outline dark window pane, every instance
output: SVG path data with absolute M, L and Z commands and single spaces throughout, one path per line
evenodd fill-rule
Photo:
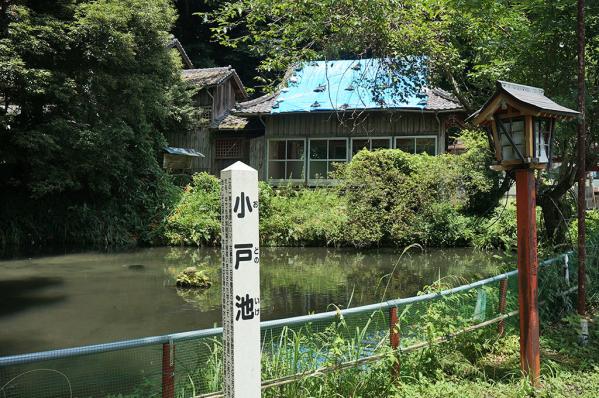
M 322 179 L 327 178 L 327 162 L 325 161 L 310 161 L 310 174 L 309 178 L 312 179 Z
M 287 159 L 304 159 L 304 141 L 302 140 L 288 140 L 287 143 Z
M 310 140 L 310 159 L 326 159 L 327 149 L 327 141 L 325 140 Z
M 346 140 L 329 140 L 329 159 L 345 160 L 347 157 L 347 145 Z
M 416 138 L 416 153 L 426 153 L 430 155 L 436 155 L 436 140 L 433 138 Z
M 388 139 L 372 139 L 371 148 L 371 150 L 380 149 L 389 149 L 390 147 L 390 140 Z
M 283 161 L 270 161 L 268 164 L 268 179 L 284 179 L 285 177 L 285 162 Z
M 369 149 L 369 140 L 367 139 L 356 139 L 352 140 L 352 155 L 354 155 L 363 149 Z
M 286 178 L 291 179 L 304 179 L 305 175 L 304 170 L 304 161 L 288 161 L 287 164 Z
M 410 154 L 414 153 L 414 142 L 415 142 L 414 138 L 397 138 L 396 141 L 396 148 Z
M 281 160 L 285 159 L 285 148 L 286 142 L 284 141 L 270 141 L 269 144 L 269 160 L 281 159 Z

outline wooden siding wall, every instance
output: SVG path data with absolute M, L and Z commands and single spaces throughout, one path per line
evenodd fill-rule
M 258 178 L 262 180 L 266 179 L 265 170 L 265 156 L 266 140 L 265 136 L 260 136 L 255 138 L 250 139 L 249 156 L 249 166 L 250 166 L 258 171 Z
M 169 132 L 165 137 L 169 146 L 184 148 L 191 148 L 197 150 L 205 156 L 204 158 L 194 158 L 192 162 L 192 171 L 197 172 L 204 171 L 211 172 L 213 168 L 214 148 L 213 142 L 210 137 L 210 131 L 207 127 L 197 129 L 193 132 Z M 233 80 L 229 78 L 217 86 L 200 90 L 195 99 L 198 106 L 206 106 L 212 105 L 212 119 L 219 119 L 234 106 L 236 101 Z
M 218 119 L 221 117 L 234 106 L 236 101 L 235 92 L 233 85 L 233 80 L 230 78 L 225 81 L 217 86 L 213 90 L 214 99 L 213 106 L 213 118 Z
M 212 156 L 213 152 L 210 142 L 209 130 L 205 128 L 201 128 L 189 133 L 181 132 L 169 132 L 165 137 L 169 146 L 184 148 L 190 148 L 195 149 L 204 155 L 204 157 L 193 158 L 192 165 L 192 172 L 205 171 L 210 172 L 212 163 Z
M 204 88 L 197 93 L 195 97 L 196 105 L 201 106 L 211 106 L 212 104 L 212 93 L 208 91 L 211 90 L 207 88 Z
M 267 118 L 266 123 L 266 138 L 289 138 L 342 137 L 410 136 L 427 135 L 436 135 L 438 139 L 438 153 L 445 152 L 445 139 L 444 116 L 431 113 L 407 112 L 382 112 L 371 112 L 356 119 L 345 118 L 340 114 L 309 114 L 279 115 Z

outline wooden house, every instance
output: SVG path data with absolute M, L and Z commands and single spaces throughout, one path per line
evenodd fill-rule
M 196 156 L 191 161 L 191 172 L 205 171 L 217 174 L 222 169 L 238 160 L 249 162 L 249 154 L 246 142 L 230 141 L 225 142 L 216 138 L 214 132 L 219 132 L 216 127 L 223 118 L 230 113 L 235 104 L 248 98 L 243 85 L 234 69 L 229 66 L 225 67 L 194 69 L 187 69 L 182 71 L 185 80 L 199 89 L 194 99 L 200 110 L 200 127 L 192 131 L 171 131 L 165 137 L 170 147 L 198 151 L 203 156 Z M 218 134 L 225 140 L 228 134 Z
M 198 146 L 187 145 L 206 155 L 201 168 L 218 175 L 221 169 L 236 160 L 244 161 L 259 171 L 260 178 L 275 184 L 325 185 L 331 183 L 335 164 L 347 162 L 361 149 L 398 148 L 411 153 L 426 153 L 436 155 L 447 151 L 449 143 L 449 131 L 459 125 L 466 113 L 460 103 L 448 92 L 435 88 L 414 89 L 417 85 L 412 77 L 389 75 L 379 59 L 311 61 L 291 70 L 277 92 L 247 101 L 230 102 L 234 92 L 218 113 L 209 119 L 213 121 L 204 137 L 198 137 Z M 242 97 L 243 89 L 235 97 Z

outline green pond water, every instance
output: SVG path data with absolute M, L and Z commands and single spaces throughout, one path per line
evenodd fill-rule
M 218 249 L 150 248 L 120 253 L 105 253 L 91 252 L 0 261 L 0 356 L 62 348 L 207 328 L 221 323 L 220 294 L 220 254 Z M 465 249 L 415 251 L 400 258 L 400 251 L 390 249 L 365 251 L 318 248 L 269 248 L 261 250 L 261 314 L 263 321 L 329 310 L 335 305 L 342 308 L 373 303 L 386 299 L 411 296 L 439 278 L 451 278 L 455 284 L 470 282 L 496 273 L 499 265 L 491 254 Z M 212 288 L 200 293 L 191 293 L 174 287 L 177 272 L 191 265 L 206 269 L 214 282 Z

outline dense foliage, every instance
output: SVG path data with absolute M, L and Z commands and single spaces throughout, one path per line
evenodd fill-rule
M 2 1 L 0 18 L 0 246 L 23 244 L 28 246 L 64 242 L 106 244 L 122 244 L 151 239 L 152 225 L 157 225 L 170 202 L 172 187 L 157 163 L 159 151 L 164 144 L 163 131 L 191 122 L 193 118 L 189 92 L 183 88 L 180 76 L 180 59 L 166 47 L 176 14 L 169 0 L 105 0 L 89 1 L 63 0 L 61 1 Z
M 469 244 L 474 234 L 472 222 L 468 215 L 484 214 L 491 211 L 497 202 L 498 176 L 487 172 L 491 154 L 487 149 L 486 140 L 475 133 L 467 132 L 462 136 L 469 150 L 462 156 L 446 154 L 432 157 L 427 155 L 411 155 L 398 150 L 362 151 L 340 172 L 341 180 L 340 190 L 347 198 L 349 223 L 347 229 L 348 240 L 358 247 L 390 242 L 402 245 L 417 243 L 429 246 L 461 246 Z
M 222 3 L 210 16 L 214 34 L 220 43 L 235 48 L 243 46 L 262 58 L 258 71 L 275 86 L 288 68 L 296 62 L 303 60 L 344 58 L 425 56 L 429 63 L 429 80 L 434 84 L 452 91 L 471 114 L 490 96 L 497 79 L 514 81 L 543 88 L 548 96 L 569 107 L 576 108 L 577 67 L 576 2 L 565 0 L 548 1 L 536 0 L 497 1 L 429 0 L 310 0 L 299 2 L 292 0 L 235 0 Z M 575 161 L 576 122 L 559 124 L 554 154 L 562 160 L 562 165 L 553 179 L 541 178 L 538 196 L 543 215 L 546 238 L 559 242 L 565 241 L 568 222 L 561 222 L 573 214 L 565 193 L 574 185 L 577 169 Z M 598 162 L 599 153 L 590 149 L 599 139 L 597 122 L 599 114 L 599 45 L 599 2 L 586 1 L 586 5 L 587 125 L 588 140 L 587 165 Z M 386 73 L 406 73 L 399 63 L 390 63 Z
M 344 245 L 358 247 L 418 244 L 437 247 L 471 245 L 482 224 L 479 218 L 491 215 L 499 197 L 499 179 L 496 173 L 489 172 L 490 153 L 487 148 L 485 138 L 473 132 L 466 132 L 462 137 L 469 149 L 461 156 L 446 154 L 440 156 L 414 155 L 395 150 L 362 151 L 355 156 L 348 165 L 340 165 L 337 174 L 339 186 L 319 189 L 284 187 L 274 188 L 265 183 L 260 184 L 260 236 L 263 244 L 283 246 L 322 245 Z M 173 244 L 187 244 L 208 245 L 218 243 L 220 233 L 219 180 L 202 172 L 194 176 L 193 183 L 185 189 L 178 203 L 167 219 L 165 228 L 167 241 Z M 485 246 L 508 247 L 494 242 Z

